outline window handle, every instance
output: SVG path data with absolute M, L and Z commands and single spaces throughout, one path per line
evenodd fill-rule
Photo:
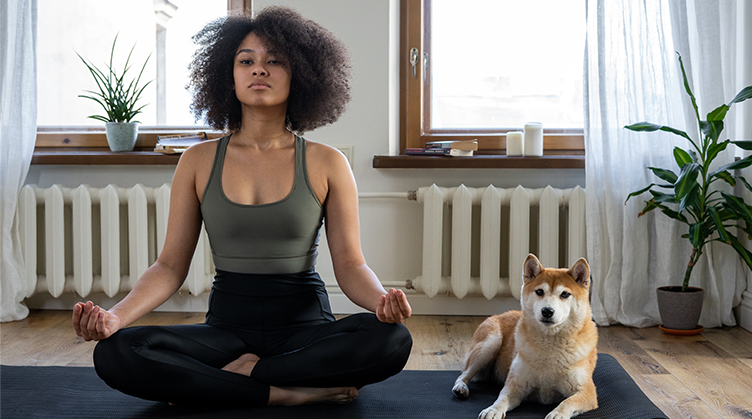
M 409 60 L 412 67 L 412 77 L 415 78 L 416 76 L 416 67 L 418 62 L 419 56 L 419 52 L 417 48 L 412 48 L 410 51 Z

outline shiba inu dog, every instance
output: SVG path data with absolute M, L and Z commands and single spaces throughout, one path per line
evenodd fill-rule
M 596 365 L 598 333 L 591 317 L 588 292 L 590 280 L 590 270 L 586 260 L 581 258 L 569 270 L 544 268 L 536 257 L 531 254 L 525 259 L 521 300 L 521 311 L 512 311 L 490 317 L 483 322 L 474 333 L 472 344 L 467 356 L 464 369 L 454 384 L 453 391 L 458 398 L 467 398 L 469 394 L 468 382 L 474 378 L 496 380 L 504 385 L 497 400 L 479 414 L 479 419 L 501 419 L 524 400 L 531 400 L 546 404 L 562 401 L 545 419 L 565 419 L 597 408 L 597 396 L 592 377 Z

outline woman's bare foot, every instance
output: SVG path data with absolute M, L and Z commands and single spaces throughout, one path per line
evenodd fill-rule
M 268 405 L 294 406 L 298 405 L 324 403 L 325 404 L 346 404 L 351 402 L 358 396 L 358 390 L 354 387 L 324 388 L 292 387 L 277 387 L 271 386 Z
M 226 365 L 222 370 L 233 372 L 244 375 L 249 376 L 256 364 L 260 359 L 259 357 L 253 354 L 248 353 L 242 355 L 236 360 Z

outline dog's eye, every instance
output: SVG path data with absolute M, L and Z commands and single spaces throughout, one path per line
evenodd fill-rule
M 535 292 L 537 296 L 542 296 L 544 295 L 544 291 L 541 289 L 536 289 Z
M 565 291 L 561 293 L 560 296 L 563 299 L 565 299 L 571 296 L 572 295 L 568 292 Z

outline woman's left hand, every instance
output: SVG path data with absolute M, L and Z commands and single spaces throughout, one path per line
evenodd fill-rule
M 391 289 L 387 294 L 381 296 L 376 312 L 376 316 L 381 322 L 388 323 L 402 323 L 403 321 L 411 316 L 411 308 L 407 300 L 405 293 L 401 290 Z

